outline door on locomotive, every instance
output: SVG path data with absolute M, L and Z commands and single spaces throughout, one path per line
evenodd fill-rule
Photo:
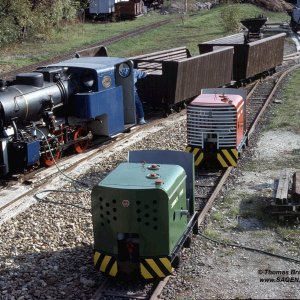
M 123 163 L 110 173 L 106 178 L 93 188 L 92 195 L 92 214 L 94 234 L 94 266 L 100 271 L 111 276 L 126 274 L 139 274 L 145 279 L 163 278 L 171 273 L 179 251 L 186 240 L 191 230 L 197 225 L 194 207 L 194 167 L 192 154 L 177 151 L 155 150 L 153 151 L 135 151 L 129 153 L 129 163 Z
M 195 158 L 195 166 L 199 166 L 213 168 L 226 168 L 230 166 L 236 167 L 239 154 L 246 141 L 245 135 L 246 127 L 246 93 L 242 90 L 238 89 L 220 88 L 214 89 L 203 89 L 200 95 L 189 104 L 187 110 L 187 140 L 188 144 L 186 150 L 194 154 Z

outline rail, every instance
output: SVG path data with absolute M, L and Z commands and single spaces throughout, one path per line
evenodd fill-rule
M 138 28 L 118 35 L 107 39 L 101 40 L 96 43 L 92 44 L 88 47 L 89 48 L 100 46 L 106 46 L 111 45 L 125 39 L 139 35 L 159 27 L 167 24 L 171 22 L 171 19 L 161 21 L 152 23 L 148 25 L 144 26 Z M 75 49 L 66 53 L 62 55 L 57 56 L 53 58 L 41 61 L 35 64 L 32 64 L 28 66 L 13 70 L 14 71 L 7 72 L 1 75 L 1 79 L 10 80 L 14 78 L 17 74 L 22 73 L 29 72 L 38 68 L 38 67 L 56 63 L 61 61 L 75 57 L 75 52 L 86 50 L 88 49 L 84 47 L 80 49 Z

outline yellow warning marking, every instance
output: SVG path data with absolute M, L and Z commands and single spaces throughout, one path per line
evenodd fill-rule
M 203 159 L 204 153 L 203 155 L 203 151 L 199 156 L 195 162 L 195 165 L 198 166 Z
M 96 265 L 99 258 L 101 254 L 99 252 L 95 252 L 94 257 L 94 265 Z
M 230 163 L 231 166 L 236 166 L 236 162 L 234 160 L 231 156 L 229 152 L 225 149 L 222 150 L 223 153 Z
M 187 152 L 191 152 L 191 147 L 188 146 L 187 148 L 186 146 L 186 150 Z
M 160 260 L 165 267 L 170 273 L 172 272 L 172 268 L 170 260 L 166 258 L 160 258 Z
M 201 149 L 195 148 L 193 151 L 193 153 L 196 157 L 197 154 L 200 150 Z
M 220 162 L 223 167 L 228 167 L 228 166 L 220 154 L 218 152 L 217 157 L 218 161 Z
M 238 159 L 238 151 L 236 149 L 232 149 L 233 154 L 234 154 L 236 159 Z
M 105 272 L 105 270 L 111 258 L 111 256 L 105 256 L 102 262 L 100 267 L 100 271 Z
M 164 275 L 157 265 L 153 259 L 146 259 L 146 260 L 149 265 L 155 272 L 159 277 L 165 277 L 165 273 Z
M 117 262 L 114 262 L 114 263 L 109 273 L 109 275 L 114 276 L 116 276 L 117 272 Z
M 144 277 L 142 278 L 148 279 L 152 279 L 153 277 L 144 266 L 141 262 L 140 266 L 141 268 L 141 275 Z

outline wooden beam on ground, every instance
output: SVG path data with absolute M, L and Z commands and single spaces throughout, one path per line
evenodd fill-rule
M 277 205 L 287 204 L 288 202 L 288 196 L 289 178 L 288 171 L 285 169 L 281 171 L 281 172 L 278 185 L 276 194 L 275 201 Z

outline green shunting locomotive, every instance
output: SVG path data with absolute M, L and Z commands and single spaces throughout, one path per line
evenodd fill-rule
M 140 275 L 145 279 L 152 279 L 163 278 L 172 273 L 172 268 L 178 266 L 180 259 L 180 251 L 182 247 L 189 245 L 191 232 L 196 233 L 198 229 L 197 216 L 194 206 L 194 175 L 193 154 L 179 151 L 159 150 L 146 150 L 144 151 L 133 151 L 129 153 L 129 162 L 121 164 L 94 188 L 92 192 L 92 215 L 94 235 L 94 264 L 97 270 L 114 277 L 121 275 Z

